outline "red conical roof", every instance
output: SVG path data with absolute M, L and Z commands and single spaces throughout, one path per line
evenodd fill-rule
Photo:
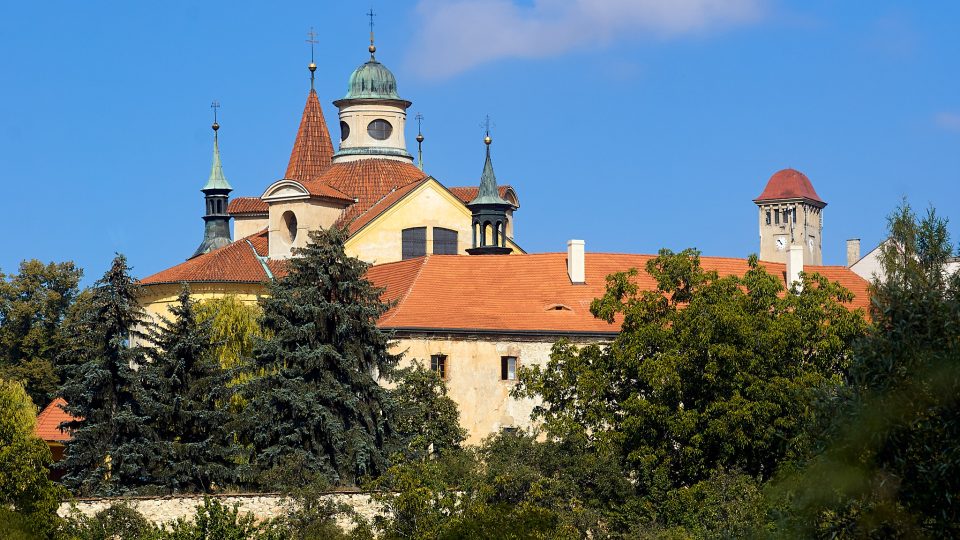
M 311 89 L 303 112 L 301 121 L 286 172 L 284 177 L 300 181 L 307 181 L 317 178 L 332 162 L 333 148 L 328 128 L 315 90 Z
M 777 172 L 771 177 L 762 193 L 753 202 L 789 199 L 805 199 L 826 205 L 816 192 L 807 176 L 791 167 Z

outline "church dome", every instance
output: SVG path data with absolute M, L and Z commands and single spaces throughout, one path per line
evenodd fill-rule
M 809 178 L 801 172 L 794 169 L 790 168 L 778 171 L 771 176 L 763 191 L 753 202 L 772 200 L 795 199 L 806 199 L 814 202 L 826 204 L 816 192 Z
M 347 95 L 342 99 L 387 99 L 400 100 L 397 90 L 396 80 L 392 72 L 376 60 L 372 59 L 357 68 L 350 76 Z

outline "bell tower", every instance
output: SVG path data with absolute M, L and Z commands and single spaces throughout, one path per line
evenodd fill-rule
M 490 147 L 492 141 L 488 127 L 484 141 L 486 148 L 486 157 L 477 197 L 467 204 L 472 213 L 473 248 L 465 250 L 471 255 L 497 255 L 508 254 L 512 252 L 512 248 L 507 245 L 507 213 L 515 209 L 514 205 L 500 196 L 491 160 Z
M 760 261 L 787 263 L 790 247 L 802 247 L 804 264 L 815 265 L 822 265 L 822 241 L 823 223 L 822 212 L 827 203 L 819 197 L 806 175 L 794 169 L 784 169 L 772 175 L 762 193 L 753 201 L 759 208 Z

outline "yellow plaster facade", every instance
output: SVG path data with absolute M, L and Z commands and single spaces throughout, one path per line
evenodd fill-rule
M 219 283 L 189 283 L 192 300 L 196 301 L 233 296 L 243 303 L 250 304 L 256 304 L 259 298 L 266 295 L 266 288 L 263 284 L 253 283 L 240 283 L 223 282 Z M 140 302 L 147 314 L 153 321 L 158 321 L 160 317 L 170 318 L 170 307 L 176 303 L 182 286 L 181 284 L 152 284 L 144 287 Z
M 517 357 L 517 366 L 547 365 L 554 340 L 521 341 L 505 337 L 486 340 L 478 339 L 427 336 L 402 338 L 393 343 L 392 352 L 404 354 L 401 366 L 412 364 L 415 359 L 429 369 L 432 355 L 446 355 L 445 380 L 449 396 L 457 403 L 460 413 L 460 423 L 468 432 L 467 444 L 478 444 L 484 438 L 505 428 L 517 428 L 524 430 L 535 427 L 535 423 L 530 418 L 533 408 L 539 404 L 538 400 L 512 398 L 509 394 L 516 380 L 501 380 L 501 357 Z

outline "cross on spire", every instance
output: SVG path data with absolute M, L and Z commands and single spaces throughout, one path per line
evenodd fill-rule
M 495 125 L 491 120 L 489 115 L 485 115 L 484 120 L 480 125 L 481 128 L 483 128 L 485 133 L 484 142 L 489 146 L 493 139 L 490 136 L 490 131 L 492 127 L 495 127 Z
M 314 63 L 314 45 L 318 43 L 316 39 L 317 35 L 315 32 L 313 27 L 311 26 L 307 34 L 308 38 L 305 42 L 310 43 L 311 53 L 311 63 Z
M 213 129 L 215 133 L 216 138 L 216 133 L 219 128 L 219 125 L 217 119 L 217 111 L 221 106 L 218 100 L 213 100 L 210 106 L 213 111 L 214 117 L 214 121 L 212 125 L 212 129 Z
M 415 116 L 416 121 L 417 119 L 418 127 L 418 133 L 422 131 L 421 128 L 421 123 L 424 118 L 422 114 L 418 112 Z
M 374 19 L 375 15 L 374 11 L 371 6 L 371 8 L 367 14 L 370 20 L 370 44 L 368 49 L 371 55 L 371 60 L 375 60 L 374 55 L 376 48 L 374 42 Z

